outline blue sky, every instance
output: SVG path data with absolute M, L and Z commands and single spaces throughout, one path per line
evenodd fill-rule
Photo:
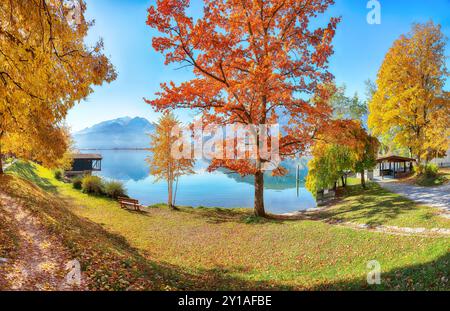
M 86 0 L 88 8 L 87 14 L 90 19 L 95 19 L 96 23 L 89 35 L 88 42 L 103 38 L 105 45 L 105 54 L 110 57 L 118 72 L 118 79 L 109 85 L 95 88 L 95 92 L 86 100 L 82 102 L 70 111 L 67 122 L 74 132 L 102 121 L 125 116 L 141 116 L 153 121 L 159 116 L 143 101 L 143 97 L 152 98 L 159 89 L 160 83 L 172 80 L 177 83 L 192 77 L 188 69 L 176 70 L 176 66 L 164 66 L 163 56 L 153 51 L 151 44 L 152 36 L 158 34 L 145 24 L 148 8 L 156 0 Z M 356 92 L 363 96 L 365 92 L 364 81 L 368 79 L 375 80 L 377 72 L 389 47 L 400 35 L 409 31 L 412 23 L 431 20 L 442 25 L 443 32 L 450 38 L 450 0 L 380 0 L 382 19 L 380 25 L 369 25 L 365 19 L 369 11 L 366 7 L 368 0 L 337 0 L 322 19 L 328 16 L 342 16 L 343 20 L 339 25 L 334 41 L 335 53 L 330 60 L 330 69 L 339 84 L 346 83 L 349 96 Z M 201 0 L 193 0 L 194 5 L 191 9 L 193 14 L 201 14 Z M 193 115 L 183 110 L 179 115 L 182 120 L 187 120 Z M 447 55 L 450 55 L 450 45 L 447 49 Z

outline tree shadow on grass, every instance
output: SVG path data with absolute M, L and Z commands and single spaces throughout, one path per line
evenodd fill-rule
M 253 210 L 251 209 L 239 208 L 241 209 L 225 208 L 216 208 L 199 207 L 195 208 L 180 208 L 179 211 L 180 212 L 188 213 L 197 218 L 200 218 L 204 220 L 209 223 L 217 224 L 226 223 L 242 223 L 252 225 L 257 225 L 270 223 L 279 224 L 283 224 L 282 220 L 273 219 L 254 216 Z
M 18 161 L 12 165 L 8 168 L 7 172 L 27 180 L 31 182 L 39 187 L 44 190 L 49 192 L 56 193 L 57 189 L 49 180 L 40 176 L 36 173 L 36 169 L 30 162 Z
M 446 291 L 450 290 L 450 252 L 447 252 L 446 254 L 430 262 L 402 267 L 387 271 L 383 271 L 383 266 L 381 266 L 381 284 L 377 285 L 369 285 L 367 281 L 367 277 L 357 278 L 350 280 L 345 280 L 316 286 L 311 290 L 333 290 L 337 289 L 354 290 L 393 290 L 442 291 Z
M 77 245 L 74 255 L 83 254 L 85 247 L 92 241 L 96 241 L 94 251 L 96 257 L 87 259 L 80 255 L 86 271 L 96 271 L 100 269 L 106 274 L 110 273 L 109 269 L 114 269 L 114 273 L 121 275 L 139 275 L 149 282 L 142 289 L 151 290 L 169 289 L 174 290 L 294 290 L 298 287 L 282 284 L 277 281 L 259 281 L 243 279 L 235 275 L 249 272 L 247 268 L 242 266 L 219 266 L 209 269 L 189 269 L 166 262 L 153 259 L 151 249 L 144 251 L 131 246 L 123 236 L 108 231 L 98 224 L 85 218 L 81 218 L 71 212 L 67 205 L 55 207 L 49 207 L 53 213 L 49 216 L 58 218 L 63 226 L 58 230 L 63 233 L 67 245 Z M 348 289 L 357 290 L 437 290 L 449 289 L 449 284 L 444 281 L 444 277 L 449 278 L 450 264 L 449 253 L 432 262 L 399 268 L 382 274 L 382 285 L 369 286 L 365 277 L 322 284 L 308 289 L 315 290 L 344 290 Z M 119 267 L 111 261 L 111 250 L 115 253 L 119 253 L 119 259 L 122 263 Z M 122 264 L 127 262 L 131 263 L 132 269 Z M 104 279 L 101 275 L 96 274 L 97 278 Z M 60 214 L 55 214 L 58 210 Z
M 34 211 L 47 229 L 60 238 L 75 260 L 79 260 L 83 269 L 83 277 L 87 277 L 91 289 L 110 290 L 144 289 L 150 290 L 292 290 L 299 287 L 282 284 L 279 280 L 269 281 L 260 281 L 244 279 L 236 275 L 244 275 L 251 272 L 246 267 L 229 265 L 225 267 L 219 266 L 208 269 L 190 269 L 155 259 L 152 255 L 151 250 L 145 251 L 133 247 L 123 236 L 108 231 L 99 224 L 75 214 L 70 201 L 63 201 L 58 197 L 48 193 L 38 194 L 44 192 L 27 181 L 10 176 L 1 179 L 0 188 L 10 195 L 18 198 L 23 202 L 24 206 Z M 321 290 L 352 289 L 382 290 L 387 289 L 449 289 L 448 281 L 450 268 L 450 259 L 448 253 L 432 262 L 398 268 L 382 274 L 382 284 L 378 286 L 368 286 L 364 277 L 327 283 L 325 281 L 321 284 L 309 289 Z M 23 191 L 16 193 L 17 188 L 10 183 L 18 183 Z
M 362 191 L 359 186 L 353 186 L 348 189 L 344 199 L 339 204 L 339 208 L 328 208 L 313 215 L 313 219 L 334 221 L 343 220 L 351 222 L 354 221 L 363 221 L 370 226 L 375 226 L 382 225 L 393 219 L 395 219 L 413 210 L 417 209 L 416 204 L 407 199 L 383 189 L 379 186 L 375 184 L 369 184 L 367 190 Z
M 135 248 L 121 235 L 107 231 L 102 225 L 83 217 L 76 215 L 73 211 L 76 206 L 71 200 L 44 191 L 27 180 L 8 175 L 0 177 L 0 190 L 15 198 L 25 207 L 33 212 L 52 235 L 58 236 L 70 252 L 73 258 L 79 261 L 83 270 L 82 277 L 87 277 L 90 289 L 101 290 L 121 290 L 134 289 L 157 290 L 173 290 L 244 289 L 290 289 L 285 286 L 263 281 L 242 280 L 231 274 L 246 271 L 246 267 L 218 267 L 211 269 L 188 269 L 162 261 L 153 260 L 151 250 L 145 251 Z

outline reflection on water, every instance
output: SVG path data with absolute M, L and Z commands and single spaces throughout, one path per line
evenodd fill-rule
M 223 207 L 227 208 L 236 207 L 253 207 L 254 193 L 252 175 L 243 178 L 236 174 L 231 174 L 221 171 L 210 173 L 206 172 L 207 164 L 203 161 L 197 161 L 195 167 L 196 175 L 183 176 L 180 180 L 176 204 L 190 206 Z M 145 159 L 148 155 L 148 151 L 99 151 L 103 156 L 101 177 L 123 181 L 130 196 L 140 200 L 142 204 L 149 205 L 167 201 L 167 184 L 163 181 L 154 183 L 154 178 L 148 174 L 149 170 Z M 289 169 L 289 175 L 282 177 L 265 176 L 265 201 L 266 209 L 273 213 L 283 213 L 307 209 L 316 206 L 314 198 L 301 184 L 297 190 L 296 183 L 296 165 L 293 161 L 284 163 L 285 167 Z M 303 168 L 300 172 L 300 179 L 304 181 L 307 171 Z
M 124 181 L 132 180 L 133 181 L 138 182 L 148 177 L 149 168 L 146 164 L 145 159 L 148 153 L 144 151 L 126 151 L 101 151 L 103 158 L 101 175 L 106 178 Z

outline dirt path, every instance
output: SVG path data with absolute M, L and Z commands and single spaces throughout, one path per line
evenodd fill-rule
M 18 249 L 15 254 L 15 259 L 2 263 L 3 269 L 5 275 L 1 276 L 6 281 L 8 289 L 16 291 L 29 290 L 80 290 L 84 289 L 83 283 L 79 288 L 75 285 L 69 285 L 66 281 L 66 277 L 69 272 L 65 266 L 72 260 L 68 251 L 57 238 L 49 234 L 42 226 L 37 218 L 28 209 L 24 208 L 21 204 L 4 193 L 0 192 L 0 208 L 1 212 L 7 213 L 11 219 L 15 220 L 19 231 Z

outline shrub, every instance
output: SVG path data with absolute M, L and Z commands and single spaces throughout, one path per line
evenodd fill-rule
M 58 169 L 54 171 L 54 177 L 58 180 L 62 180 L 62 179 L 64 175 L 64 174 L 63 170 L 59 169 Z
M 14 158 L 10 157 L 11 158 L 7 158 L 4 162 L 7 164 L 12 164 L 14 160 Z
M 86 175 L 82 180 L 82 190 L 84 193 L 91 194 L 99 195 L 104 194 L 104 185 L 102 180 L 100 177 L 96 176 Z
M 429 163 L 431 164 L 423 165 L 423 164 L 416 167 L 415 170 L 418 176 L 424 176 L 428 178 L 433 178 L 437 177 L 439 168 L 437 168 L 439 167 L 435 164 Z
M 79 190 L 83 189 L 82 188 L 83 178 L 81 177 L 75 177 L 72 181 L 73 188 Z
M 126 190 L 123 184 L 123 183 L 115 181 L 109 181 L 111 182 L 106 182 L 104 188 L 106 195 L 114 199 L 117 199 L 118 197 L 122 197 L 126 196 Z
M 425 170 L 425 175 L 428 177 L 437 177 L 439 168 L 438 167 L 436 164 L 431 164 L 433 163 L 426 165 Z

